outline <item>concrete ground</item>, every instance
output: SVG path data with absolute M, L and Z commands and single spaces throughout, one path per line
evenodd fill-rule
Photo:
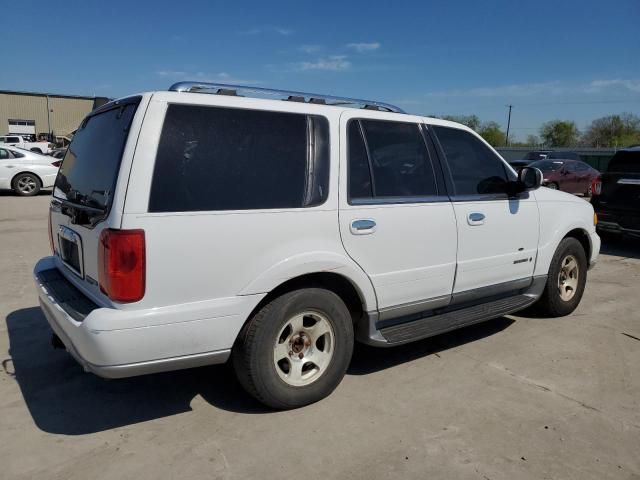
M 640 479 L 640 243 L 605 244 L 598 266 L 591 272 L 583 302 L 572 316 L 556 319 L 506 317 L 418 343 L 387 350 L 357 347 L 348 375 L 330 398 L 309 407 L 287 412 L 267 411 L 241 391 L 227 365 L 108 382 L 82 371 L 66 352 L 49 347 L 50 332 L 38 307 L 30 272 L 37 258 L 49 253 L 46 220 L 48 196 L 21 198 L 0 195 L 0 319 L 0 360 L 0 479 L 125 479 L 306 478 L 343 479 L 401 478 L 432 479 Z

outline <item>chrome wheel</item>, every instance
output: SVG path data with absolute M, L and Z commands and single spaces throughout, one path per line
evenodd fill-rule
M 278 335 L 274 346 L 273 357 L 274 365 L 279 377 L 290 386 L 305 386 L 312 383 L 322 376 L 331 362 L 334 350 L 335 336 L 331 324 L 324 314 L 313 311 L 306 311 L 287 320 Z
M 37 182 L 33 177 L 29 176 L 20 177 L 16 183 L 17 188 L 21 193 L 26 194 L 30 194 L 34 192 L 37 188 Z
M 560 296 L 563 301 L 570 301 L 574 296 L 578 288 L 579 276 L 579 266 L 576 258 L 572 255 L 567 255 L 562 261 L 560 271 L 558 275 L 558 288 Z

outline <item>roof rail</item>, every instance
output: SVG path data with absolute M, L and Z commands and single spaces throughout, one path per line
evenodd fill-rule
M 226 95 L 238 95 L 238 91 L 242 91 L 243 94 L 250 97 L 259 97 L 263 96 L 272 97 L 280 97 L 284 100 L 339 106 L 360 106 L 357 108 L 362 108 L 399 113 L 406 113 L 401 109 L 393 105 L 381 102 L 366 100 L 301 92 L 248 86 L 202 82 L 190 82 L 186 81 L 173 84 L 168 91 L 200 93 L 208 93 Z

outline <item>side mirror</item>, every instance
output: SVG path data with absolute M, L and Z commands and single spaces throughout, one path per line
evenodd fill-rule
M 538 189 L 542 184 L 543 179 L 543 175 L 541 171 L 537 168 L 533 167 L 523 167 L 518 173 L 518 182 L 523 191 L 527 191 L 534 190 Z

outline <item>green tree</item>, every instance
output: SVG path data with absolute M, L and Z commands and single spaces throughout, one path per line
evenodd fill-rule
M 540 138 L 537 136 L 532 134 L 528 134 L 525 142 L 526 146 L 536 147 L 536 146 L 540 145 Z
M 489 121 L 484 123 L 479 126 L 478 132 L 489 144 L 495 147 L 500 146 L 504 146 L 506 141 L 506 136 L 505 132 L 501 129 L 499 124 L 493 121 Z
M 596 147 L 620 147 L 640 143 L 640 117 L 630 113 L 623 113 L 618 115 L 611 115 L 599 118 L 594 120 L 586 131 L 583 137 L 583 143 L 589 146 Z
M 540 135 L 545 145 L 552 147 L 564 147 L 573 146 L 577 144 L 580 137 L 580 133 L 574 121 L 570 121 L 555 120 L 544 123 L 540 129 Z
M 476 131 L 478 131 L 481 123 L 479 117 L 476 115 L 446 115 L 441 117 L 442 119 L 452 121 L 463 124 Z

